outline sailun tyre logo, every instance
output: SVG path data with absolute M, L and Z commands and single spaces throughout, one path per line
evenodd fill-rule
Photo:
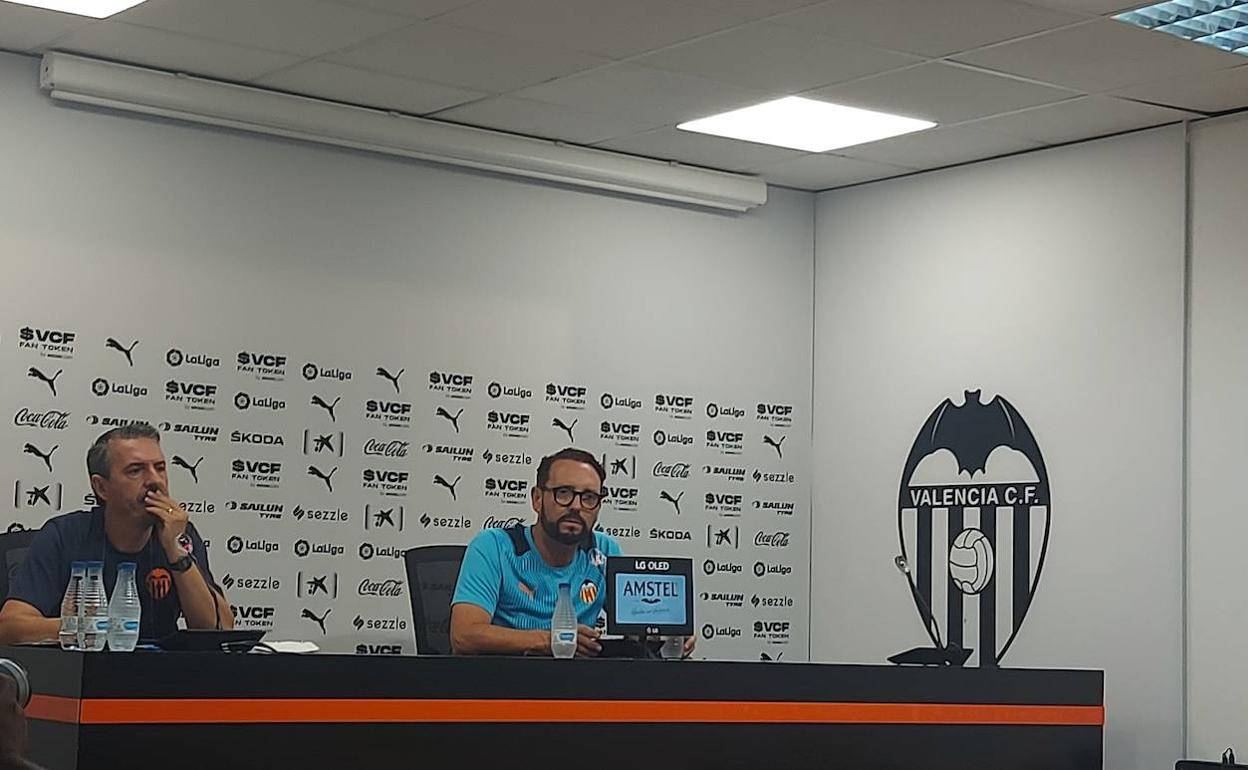
M 1045 561 L 1051 526 L 1050 482 L 1040 448 L 1029 426 L 1012 404 L 999 394 L 984 404 L 979 390 L 967 391 L 960 405 L 947 398 L 926 419 L 907 457 L 900 482 L 897 521 L 902 553 L 910 566 L 909 576 L 917 597 L 928 603 L 953 642 L 975 651 L 980 666 L 998 665 L 1018 634 L 1036 592 Z M 915 608 L 921 619 L 926 613 L 916 597 Z

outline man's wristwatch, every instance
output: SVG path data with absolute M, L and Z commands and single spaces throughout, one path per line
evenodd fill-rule
M 183 555 L 180 559 L 170 562 L 169 567 L 172 572 L 179 573 L 187 571 L 194 562 L 193 556 L 188 553 Z

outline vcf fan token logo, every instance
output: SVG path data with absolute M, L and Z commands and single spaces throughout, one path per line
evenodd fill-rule
M 912 568 L 908 577 L 946 630 L 949 641 L 975 651 L 980 666 L 995 666 L 1001 661 L 1018 633 L 1035 594 L 1047 550 L 1051 521 L 1049 477 L 1037 442 L 1019 412 L 1000 395 L 983 405 L 980 391 L 967 391 L 962 406 L 946 398 L 926 420 L 907 458 L 899 489 L 898 522 L 902 551 Z M 925 614 L 915 601 L 921 619 Z

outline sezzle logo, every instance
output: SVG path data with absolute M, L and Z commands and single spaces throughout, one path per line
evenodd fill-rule
M 638 510 L 639 489 L 634 487 L 604 486 L 602 490 L 603 496 L 603 503 L 618 512 L 634 512 Z
M 531 416 L 526 413 L 512 412 L 490 411 L 487 416 L 486 429 L 505 435 L 510 438 L 525 438 L 529 437 Z
M 495 399 L 507 397 L 522 400 L 527 400 L 533 397 L 533 393 L 530 389 L 518 386 L 507 386 L 495 381 L 488 386 L 487 392 L 491 399 Z
M 790 532 L 784 531 L 770 532 L 760 531 L 755 534 L 754 545 L 760 547 L 787 548 L 790 543 Z
M 405 631 L 408 627 L 408 621 L 400 617 L 388 618 L 364 618 L 359 615 L 357 615 L 352 622 L 353 627 L 358 631 L 367 630 L 394 630 Z
M 730 562 L 719 562 L 709 559 L 703 562 L 703 571 L 706 575 L 725 574 L 733 575 L 742 573 L 743 569 L 742 565 Z
M 720 513 L 721 515 L 736 516 L 740 515 L 742 511 L 743 496 L 739 494 L 724 494 L 713 492 L 707 492 L 704 498 L 704 511 Z
M 233 401 L 235 408 L 240 411 L 246 411 L 253 408 L 258 409 L 265 409 L 276 412 L 277 411 L 285 410 L 287 405 L 285 401 L 272 397 L 254 397 L 247 393 L 241 391 L 235 394 Z
M 305 380 L 310 382 L 319 379 L 335 380 L 339 382 L 343 382 L 351 380 L 353 375 L 351 371 L 335 367 L 326 367 L 320 366 L 314 362 L 307 362 L 302 368 L 302 375 Z
M 410 441 L 402 440 L 380 440 L 369 438 L 364 445 L 363 452 L 364 456 L 374 456 L 394 459 L 407 457 L 410 444 Z
M 397 598 L 403 595 L 404 585 L 402 581 L 391 578 L 383 580 L 376 580 L 365 578 L 359 584 L 357 591 L 359 596 L 366 596 L 392 598 Z
M 779 501 L 754 500 L 753 504 L 754 510 L 772 511 L 780 515 L 793 515 L 795 510 L 795 502 Z
M 708 465 L 703 467 L 703 474 L 709 477 L 719 477 L 730 481 L 739 482 L 745 482 L 747 475 L 746 468 Z
M 727 608 L 740 608 L 744 606 L 744 593 L 714 592 L 702 592 L 700 596 L 701 601 L 713 604 L 719 604 Z
M 472 462 L 475 451 L 474 447 L 468 447 L 445 445 L 425 444 L 423 448 L 426 454 L 430 454 L 447 457 L 453 461 L 460 462 Z
M 528 466 L 533 465 L 533 459 L 531 455 L 520 453 L 495 453 L 488 449 L 481 455 L 487 465 L 496 463 L 505 465 Z
M 459 373 L 452 373 L 436 371 L 430 371 L 428 391 L 441 394 L 451 398 L 466 399 L 471 398 L 473 387 L 473 376 Z
M 636 423 L 627 423 L 605 420 L 600 423 L 600 439 L 614 444 L 619 447 L 634 448 L 640 444 L 640 425 Z
M 794 409 L 791 405 L 787 405 L 758 402 L 756 406 L 756 420 L 765 422 L 776 428 L 786 428 L 792 425 L 792 416 Z
M 734 525 L 730 526 L 707 525 L 707 546 L 713 548 L 726 548 L 735 549 L 739 548 L 739 527 Z
M 146 397 L 148 393 L 148 388 L 132 383 L 111 383 L 106 379 L 101 377 L 94 380 L 91 385 L 92 392 L 99 397 L 110 395 L 123 395 L 138 398 Z
M 649 531 L 649 540 L 692 541 L 691 533 L 685 530 L 651 528 Z
M 600 405 L 604 410 L 608 410 L 616 408 L 625 409 L 633 411 L 640 409 L 644 403 L 639 399 L 634 397 L 616 396 L 608 392 L 603 394 L 600 398 Z
M 189 436 L 198 442 L 215 443 L 220 435 L 220 428 L 216 426 L 202 425 L 187 423 L 178 423 L 162 422 L 159 427 L 160 431 L 166 434 L 170 433 Z
M 791 597 L 783 596 L 761 597 L 755 594 L 751 600 L 752 606 L 756 608 L 792 608 L 795 603 Z
M 274 616 L 277 608 L 270 606 L 241 605 L 231 605 L 235 621 L 236 627 L 242 629 L 272 629 L 274 625 Z
M 245 540 L 241 536 L 235 535 L 229 538 L 227 542 L 227 550 L 232 554 L 238 554 L 244 552 L 274 553 L 278 550 L 279 546 L 277 542 L 268 540 L 264 538 Z
M 18 508 L 36 508 L 45 506 L 58 511 L 62 510 L 63 494 L 63 484 L 56 482 L 50 482 L 40 486 L 28 485 L 19 479 L 15 484 L 14 504 Z
M 346 510 L 334 508 L 307 508 L 297 505 L 292 511 L 292 515 L 297 521 L 305 522 L 346 523 L 350 517 Z
M 250 375 L 259 381 L 280 382 L 286 379 L 287 356 L 243 351 L 236 355 L 236 373 Z
M 766 473 L 756 468 L 752 475 L 753 480 L 757 483 L 790 484 L 795 483 L 795 477 L 792 473 L 776 472 L 768 472 Z
M 490 515 L 483 524 L 483 529 L 497 528 L 508 529 L 521 525 L 525 523 L 523 519 L 519 517 L 496 518 Z
M 758 578 L 762 578 L 769 575 L 776 576 L 786 576 L 792 573 L 792 567 L 782 564 L 767 564 L 761 561 L 759 561 L 754 564 L 753 570 L 754 574 Z
M 742 630 L 736 627 L 722 626 L 717 627 L 708 623 L 701 628 L 701 636 L 708 641 L 717 638 L 738 638 L 742 636 Z
M 231 500 L 226 505 L 226 509 L 233 512 L 255 513 L 258 519 L 281 520 L 284 509 L 283 503 L 236 501 Z
M 251 577 L 241 576 L 236 578 L 228 572 L 221 581 L 222 586 L 227 590 L 252 591 L 279 591 L 281 587 L 281 582 L 278 578 L 269 576 L 259 577 Z
M 524 504 L 528 498 L 529 487 L 527 481 L 520 479 L 508 479 L 489 477 L 484 482 L 485 490 L 484 495 L 486 499 L 496 500 L 504 504 Z
M 671 444 L 682 446 L 688 446 L 693 445 L 695 440 L 693 435 L 669 432 L 660 429 L 653 432 L 652 439 L 655 446 L 659 447 Z
M 365 419 L 378 422 L 386 427 L 397 428 L 406 428 L 410 426 L 412 406 L 411 402 L 403 402 L 383 400 L 370 400 L 366 401 Z
M 263 460 L 253 460 L 238 458 L 231 461 L 231 479 L 248 483 L 252 487 L 277 489 L 280 485 L 281 479 L 282 463 Z
M 206 354 L 200 353 L 186 354 L 178 348 L 171 348 L 166 353 L 165 360 L 170 367 L 176 368 L 184 365 L 191 366 L 198 366 L 207 369 L 219 368 L 221 362 L 219 358 Z
M 409 473 L 404 471 L 372 469 L 373 468 L 363 469 L 362 478 L 362 486 L 364 490 L 377 492 L 383 496 L 394 497 L 405 497 L 408 492 Z
M 659 460 L 654 467 L 652 473 L 655 478 L 689 479 L 690 475 L 690 464 L 685 462 L 671 463 L 665 463 Z
M 419 520 L 423 528 L 431 527 L 446 529 L 468 529 L 472 527 L 472 520 L 463 516 L 434 516 L 428 513 L 423 513 Z
M 177 380 L 168 380 L 165 385 L 165 402 L 181 404 L 188 410 L 211 411 L 216 410 L 218 386 L 206 383 L 188 382 Z
M 598 524 L 594 529 L 613 538 L 622 539 L 640 539 L 642 535 L 641 530 L 636 527 L 605 527 Z
M 768 643 L 781 645 L 789 643 L 791 623 L 787 621 L 757 621 L 753 622 L 753 639 L 758 640 L 764 640 Z
M 256 446 L 285 446 L 284 438 L 280 435 L 255 432 L 249 432 L 236 430 L 232 431 L 230 439 L 231 443 Z
M 707 417 L 711 419 L 742 419 L 746 414 L 745 410 L 735 406 L 727 405 L 721 405 L 714 402 L 707 403 L 706 412 Z
M 547 383 L 545 390 L 545 402 L 559 406 L 566 409 L 581 410 L 586 408 L 586 402 L 587 388 L 579 386 L 553 383 Z
M 401 532 L 405 527 L 405 510 L 403 505 L 392 505 L 388 508 L 375 507 L 371 505 L 366 505 L 363 518 L 365 530 L 390 528 Z
M 213 502 L 205 500 L 184 500 L 179 503 L 188 514 L 211 514 L 215 513 L 216 507 Z
M 328 543 L 312 543 L 305 539 L 299 539 L 294 543 L 293 550 L 295 555 L 300 558 L 305 558 L 309 556 L 315 555 L 335 557 L 342 555 L 345 551 L 344 547 L 336 544 Z
M 654 397 L 654 410 L 656 414 L 664 414 L 679 419 L 691 419 L 693 415 L 694 398 L 688 396 L 660 394 Z
M 13 424 L 17 427 L 30 427 L 45 430 L 65 430 L 68 426 L 68 419 L 72 413 L 59 410 L 32 411 L 22 406 L 14 415 Z
M 358 549 L 359 557 L 363 560 L 367 561 L 376 558 L 392 558 L 399 559 L 403 558 L 404 554 L 403 550 L 394 546 L 378 546 L 368 542 L 363 542 Z
M 706 448 L 717 449 L 723 454 L 730 455 L 737 455 L 742 453 L 744 448 L 744 434 L 740 432 L 712 430 L 707 430 L 706 435 Z
M 58 330 L 41 329 L 27 326 L 20 329 L 18 335 L 19 339 L 18 346 L 22 349 L 38 351 L 40 355 L 48 358 L 69 359 L 73 358 L 75 346 L 76 333 Z
M 302 450 L 305 455 L 318 455 L 327 454 L 331 456 L 343 457 L 345 446 L 345 434 L 341 432 L 323 434 L 319 432 L 313 433 L 305 428 L 303 435 Z

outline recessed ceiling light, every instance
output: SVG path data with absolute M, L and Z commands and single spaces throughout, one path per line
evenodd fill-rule
M 1115 15 L 1114 19 L 1147 29 L 1166 33 L 1195 42 L 1212 46 L 1226 51 L 1248 56 L 1248 0 L 1175 0 L 1170 2 L 1163 2 Z
M 799 97 L 787 97 L 680 124 L 678 129 L 813 152 L 824 152 L 930 128 L 936 125 L 932 122 L 851 107 Z
M 6 2 L 95 18 L 107 18 L 122 11 L 145 2 L 145 0 L 2 0 Z

